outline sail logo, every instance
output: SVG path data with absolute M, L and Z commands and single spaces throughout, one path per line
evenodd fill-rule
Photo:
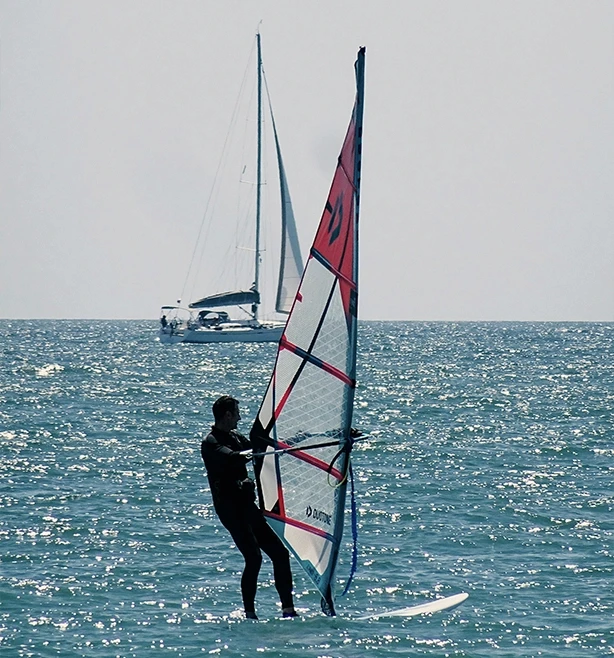
M 334 208 L 329 200 L 326 204 L 326 209 L 331 215 L 327 229 L 330 236 L 329 245 L 331 245 L 340 235 L 343 218 L 343 190 L 341 192 L 335 201 Z
M 330 514 L 312 507 L 308 505 L 305 511 L 306 517 L 315 520 L 325 523 L 330 526 L 332 522 L 332 518 Z

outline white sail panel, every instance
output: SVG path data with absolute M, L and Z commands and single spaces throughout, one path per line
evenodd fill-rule
M 343 430 L 345 407 L 344 390 L 345 384 L 336 377 L 332 376 L 316 366 L 306 363 L 303 367 L 301 374 L 287 397 L 282 411 L 276 419 L 277 440 L 293 445 L 316 434 L 333 436 L 335 432 L 339 432 Z
M 325 538 L 302 529 L 291 525 L 286 525 L 284 529 L 284 537 L 287 543 L 294 547 L 294 552 L 297 558 L 302 561 L 311 564 L 315 570 L 320 576 L 324 575 L 329 566 L 332 547 L 332 543 Z
M 336 282 L 336 277 L 318 261 L 311 257 L 307 263 L 300 287 L 300 293 L 297 297 L 292 313 L 288 320 L 284 334 L 288 341 L 304 349 L 308 349 L 315 335 L 324 314 L 329 294 Z
M 345 319 L 345 315 L 339 287 L 335 286 L 333 290 L 325 317 L 312 350 L 313 355 L 349 376 L 347 358 L 349 346 L 349 337 Z
M 275 454 L 269 454 L 262 459 L 262 467 L 260 481 L 265 508 L 270 510 L 274 509 L 278 503 L 279 496 L 278 491 L 276 471 L 276 458 Z M 266 453 L 274 453 L 273 448 L 269 447 Z
M 299 459 L 292 453 L 278 455 L 279 467 L 283 477 L 283 506 L 286 518 L 296 521 L 332 535 L 334 530 L 335 510 L 335 494 L 337 486 L 344 476 L 334 465 L 331 469 L 330 464 L 339 450 L 337 446 L 305 451 Z M 324 436 L 319 436 L 320 442 L 323 442 Z

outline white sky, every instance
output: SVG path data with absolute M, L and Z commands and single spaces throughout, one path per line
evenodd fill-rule
M 614 3 L 608 0 L 469 0 L 465 1 L 283 0 L 0 0 L 0 316 L 6 318 L 157 318 L 160 305 L 173 302 L 180 294 L 233 108 L 260 19 L 265 64 L 303 248 L 306 253 L 320 217 L 354 99 L 353 65 L 358 46 L 367 45 L 361 234 L 360 316 L 364 319 L 459 320 L 614 320 Z

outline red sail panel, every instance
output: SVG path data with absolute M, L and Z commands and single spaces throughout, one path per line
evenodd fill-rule
M 341 274 L 340 286 L 346 317 L 350 315 L 350 291 L 356 284 L 353 273 L 355 222 L 354 200 L 355 192 L 353 180 L 355 165 L 356 129 L 354 112 L 345 138 L 329 194 L 314 242 L 313 248 L 333 269 Z

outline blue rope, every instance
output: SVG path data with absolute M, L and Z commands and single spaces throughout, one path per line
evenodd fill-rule
M 353 472 L 350 461 L 349 468 L 351 491 L 351 508 L 352 530 L 352 537 L 353 541 L 352 548 L 352 559 L 350 573 L 341 596 L 345 596 L 348 591 L 357 569 L 357 547 L 358 533 L 357 510 Z

